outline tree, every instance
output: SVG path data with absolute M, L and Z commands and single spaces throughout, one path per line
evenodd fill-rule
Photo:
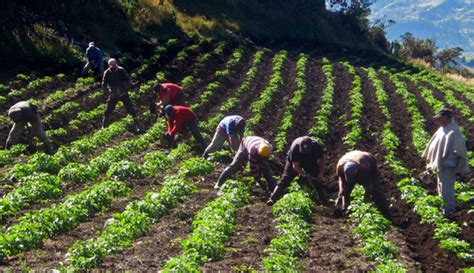
M 440 65 L 442 69 L 447 65 L 451 63 L 457 64 L 456 58 L 460 57 L 463 51 L 463 49 L 459 47 L 456 47 L 452 48 L 448 48 L 443 50 L 437 54 L 437 59 L 440 63 Z

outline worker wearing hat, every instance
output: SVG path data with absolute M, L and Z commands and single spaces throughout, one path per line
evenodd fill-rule
M 336 203 L 336 214 L 341 214 L 346 212 L 350 204 L 350 199 L 351 193 L 357 183 L 361 184 L 365 190 L 365 198 L 368 200 L 372 200 L 378 209 L 387 219 L 391 220 L 392 216 L 389 205 L 382 188 L 377 167 L 376 159 L 371 153 L 356 150 L 347 153 L 341 157 L 336 166 L 336 173 L 338 177 L 338 181 L 339 191 Z
M 321 174 L 325 167 L 324 152 L 323 146 L 313 138 L 308 136 L 302 136 L 294 140 L 287 154 L 287 158 L 283 174 L 270 198 L 267 202 L 267 204 L 271 205 L 283 195 L 288 187 L 297 175 L 301 178 L 299 181 L 307 185 L 312 190 L 316 189 L 320 201 L 327 203 L 327 197 L 320 180 Z
M 465 139 L 459 127 L 452 118 L 452 111 L 447 109 L 442 109 L 438 114 L 433 117 L 436 123 L 440 126 L 427 145 L 422 156 L 427 162 L 427 171 L 435 171 L 437 175 L 437 183 L 438 193 L 444 201 L 444 213 L 448 216 L 455 211 L 456 203 L 454 185 L 456 177 L 456 173 L 464 174 L 469 172 L 468 157 Z
M 173 141 L 179 132 L 183 132 L 183 129 L 186 129 L 190 131 L 200 146 L 202 152 L 206 145 L 206 143 L 203 138 L 199 130 L 197 118 L 196 114 L 190 108 L 183 106 L 177 106 L 167 105 L 165 108 L 165 113 L 167 117 L 168 123 L 168 129 L 166 135 L 167 139 Z
M 30 124 L 31 128 L 31 133 L 28 135 L 30 142 L 33 140 L 33 136 L 37 136 L 44 144 L 47 150 L 47 152 L 51 154 L 53 151 L 50 140 L 49 139 L 44 131 L 42 124 L 37 112 L 37 107 L 31 103 L 27 101 L 20 101 L 11 107 L 8 112 L 8 116 L 14 123 L 12 128 L 6 141 L 6 149 L 10 148 L 12 144 L 16 143 L 27 125 Z
M 90 69 L 96 69 L 96 67 L 99 71 L 99 75 L 102 76 L 104 72 L 103 55 L 102 51 L 97 47 L 96 47 L 94 42 L 90 42 L 88 47 L 86 51 L 86 56 L 87 62 L 83 69 L 82 74 L 82 76 L 86 75 Z
M 216 190 L 223 185 L 227 179 L 245 166 L 248 161 L 250 165 L 251 174 L 259 185 L 269 193 L 273 192 L 276 182 L 272 175 L 271 169 L 269 163 L 269 157 L 272 152 L 272 145 L 266 140 L 257 136 L 249 136 L 242 139 L 240 146 L 232 162 L 223 172 L 220 176 L 215 186 Z M 264 177 L 267 183 L 261 183 L 262 176 Z

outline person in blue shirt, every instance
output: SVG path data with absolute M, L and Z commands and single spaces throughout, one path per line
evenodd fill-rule
M 88 47 L 86 51 L 86 56 L 87 62 L 83 69 L 82 74 L 82 76 L 86 75 L 90 69 L 98 69 L 100 74 L 99 74 L 101 78 L 104 72 L 103 58 L 103 54 L 101 50 L 97 47 L 96 47 L 94 42 L 90 42 Z
M 227 139 L 231 149 L 235 154 L 239 148 L 240 143 L 242 139 L 246 123 L 245 119 L 238 115 L 231 115 L 223 118 L 219 123 L 217 127 L 213 138 L 211 142 L 204 152 L 203 157 L 206 157 L 210 154 L 222 148 L 222 147 Z

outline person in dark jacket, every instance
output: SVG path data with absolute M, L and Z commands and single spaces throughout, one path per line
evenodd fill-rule
M 201 134 L 198 126 L 198 122 L 196 114 L 189 108 L 184 106 L 177 106 L 167 105 L 165 108 L 165 113 L 167 117 L 168 123 L 168 127 L 167 131 L 166 136 L 169 140 L 174 140 L 178 133 L 183 132 L 184 129 L 190 130 L 193 136 L 203 150 L 206 144 Z
M 308 136 L 304 136 L 295 139 L 287 153 L 287 158 L 283 174 L 270 198 L 267 202 L 267 204 L 271 205 L 279 199 L 284 193 L 296 176 L 300 177 L 299 181 L 307 185 L 309 189 L 313 191 L 315 189 L 321 202 L 326 203 L 328 200 L 320 180 L 320 177 L 325 166 L 325 161 L 324 156 L 325 152 L 323 146 L 313 138 Z
M 257 136 L 249 136 L 242 139 L 240 146 L 231 164 L 225 168 L 214 187 L 216 189 L 220 188 L 225 182 L 229 178 L 234 174 L 245 166 L 249 161 L 251 174 L 254 178 L 256 182 L 260 184 L 261 188 L 265 190 L 268 194 L 272 192 L 275 187 L 276 182 L 272 175 L 272 173 L 269 162 L 269 157 L 273 149 L 271 144 L 266 140 Z M 262 183 L 262 176 L 264 177 L 267 183 Z
M 90 69 L 98 69 L 99 71 L 99 75 L 103 75 L 104 72 L 103 55 L 102 51 L 97 47 L 96 47 L 94 42 L 90 42 L 88 47 L 86 51 L 86 56 L 87 62 L 83 69 L 82 74 L 82 76 L 86 75 Z
M 53 153 L 51 143 L 44 130 L 39 116 L 37 112 L 37 107 L 31 103 L 27 101 L 20 101 L 11 107 L 8 112 L 8 116 L 14 123 L 6 141 L 6 148 L 9 149 L 13 144 L 17 142 L 23 132 L 28 124 L 31 126 L 31 131 L 29 135 L 29 141 L 32 142 L 33 136 L 37 136 L 44 144 L 46 148 L 48 153 Z
M 350 195 L 356 183 L 361 184 L 365 189 L 365 199 L 372 199 L 375 205 L 384 216 L 390 220 L 392 220 L 392 215 L 386 198 L 385 197 L 380 181 L 375 157 L 370 153 L 356 150 L 345 154 L 338 162 L 336 170 L 338 177 L 339 191 L 336 203 L 336 213 L 341 214 L 346 211 L 350 204 Z
M 108 97 L 107 102 L 107 106 L 103 116 L 102 129 L 108 126 L 110 122 L 110 116 L 119 101 L 122 101 L 124 105 L 126 110 L 133 118 L 137 127 L 139 133 L 143 130 L 141 124 L 138 119 L 134 108 L 131 100 L 128 94 L 128 90 L 131 85 L 131 81 L 128 74 L 124 68 L 117 65 L 116 60 L 112 58 L 108 61 L 109 67 L 104 73 L 102 83 L 102 87 L 104 91 Z
M 226 140 L 229 142 L 229 145 L 233 153 L 236 153 L 240 145 L 241 139 L 242 139 L 246 123 L 245 119 L 238 115 L 232 115 L 223 118 L 219 123 L 217 127 L 213 138 L 211 142 L 204 152 L 203 157 L 207 157 L 211 153 L 215 152 L 221 148 Z

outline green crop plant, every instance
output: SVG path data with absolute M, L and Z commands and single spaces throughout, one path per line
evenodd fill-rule
M 349 73 L 353 76 L 353 88 L 349 92 L 349 100 L 351 107 L 351 120 L 347 121 L 344 125 L 350 127 L 350 131 L 344 138 L 344 143 L 350 146 L 354 146 L 359 142 L 362 137 L 362 129 L 360 123 L 360 117 L 361 119 L 364 103 L 364 99 L 362 93 L 362 85 L 360 76 L 357 75 L 355 69 L 352 65 L 347 62 L 342 63 L 346 68 Z
M 306 73 L 308 60 L 308 56 L 305 54 L 300 54 L 299 58 L 296 65 L 297 67 L 297 74 L 295 79 L 297 88 L 293 93 L 293 97 L 289 101 L 289 103 L 278 128 L 278 132 L 275 141 L 275 153 L 280 153 L 284 150 L 287 143 L 286 135 L 288 130 L 290 130 L 293 126 L 293 118 L 294 114 L 300 106 L 304 96 L 307 90 L 306 81 Z

